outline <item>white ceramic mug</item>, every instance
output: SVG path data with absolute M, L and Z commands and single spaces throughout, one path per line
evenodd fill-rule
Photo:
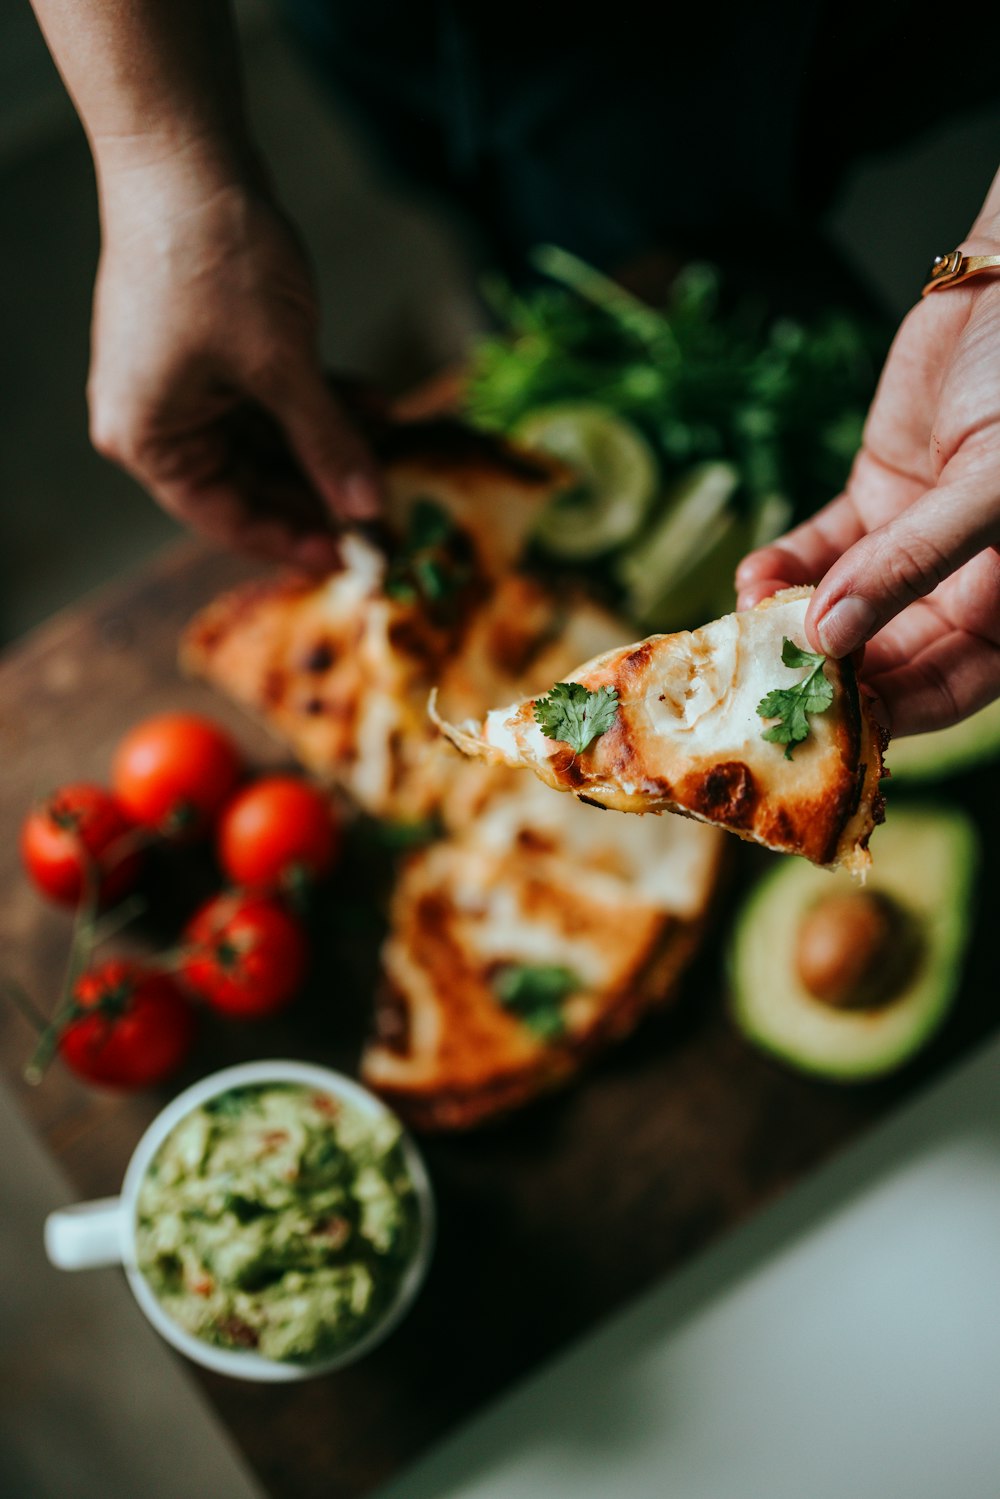
M 326 1359 L 310 1363 L 281 1362 L 264 1358 L 254 1351 L 219 1348 L 187 1332 L 166 1313 L 136 1263 L 135 1235 L 137 1200 L 142 1181 L 160 1145 L 182 1118 L 215 1096 L 250 1084 L 299 1083 L 344 1101 L 372 1120 L 393 1115 L 381 1100 L 348 1077 L 324 1067 L 292 1061 L 264 1061 L 233 1066 L 206 1077 L 177 1096 L 149 1125 L 129 1160 L 120 1196 L 77 1204 L 48 1215 L 43 1236 L 48 1259 L 58 1268 L 74 1270 L 121 1263 L 135 1297 L 150 1322 L 169 1343 L 193 1360 L 214 1371 L 256 1381 L 292 1381 L 326 1373 L 356 1359 L 382 1341 L 407 1311 L 423 1282 L 433 1249 L 435 1220 L 432 1191 L 423 1160 L 412 1139 L 404 1132 L 402 1140 L 403 1157 L 416 1194 L 420 1222 L 418 1243 L 395 1296 L 378 1321 L 359 1340 Z

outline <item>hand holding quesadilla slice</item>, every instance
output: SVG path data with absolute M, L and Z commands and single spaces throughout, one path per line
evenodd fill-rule
M 851 661 L 826 659 L 812 654 L 803 629 L 811 588 L 787 589 L 749 610 L 725 616 L 695 631 L 661 635 L 596 656 L 543 695 L 491 711 L 483 721 L 451 725 L 431 711 L 439 727 L 462 752 L 495 763 L 529 768 L 547 784 L 600 807 L 635 813 L 672 811 L 723 827 L 773 850 L 803 855 L 819 865 L 862 873 L 869 864 L 868 839 L 884 813 L 880 785 L 885 734 L 873 721 Z

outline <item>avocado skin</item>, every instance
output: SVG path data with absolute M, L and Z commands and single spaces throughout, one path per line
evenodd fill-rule
M 975 714 L 945 729 L 892 741 L 886 758 L 892 781 L 905 782 L 920 782 L 944 779 L 1000 756 L 1000 697 Z
M 877 834 L 866 888 L 888 894 L 918 921 L 923 941 L 922 959 L 909 981 L 888 1004 L 873 1010 L 836 1009 L 809 994 L 795 972 L 795 940 L 800 918 L 815 900 L 831 892 L 831 879 L 846 889 L 852 888 L 849 876 L 816 870 L 804 861 L 789 856 L 751 892 L 737 921 L 730 952 L 731 1014 L 737 1026 L 752 1043 L 800 1071 L 843 1083 L 871 1080 L 896 1070 L 913 1057 L 941 1025 L 952 1007 L 960 985 L 978 865 L 977 838 L 971 821 L 960 811 L 923 805 L 897 808 Z

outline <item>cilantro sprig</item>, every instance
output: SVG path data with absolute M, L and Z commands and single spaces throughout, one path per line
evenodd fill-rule
M 832 684 L 822 670 L 827 657 L 803 649 L 784 636 L 782 646 L 782 663 L 789 668 L 809 667 L 807 675 L 791 687 L 774 689 L 761 700 L 756 711 L 763 718 L 774 718 L 778 721 L 762 731 L 762 739 L 785 745 L 785 759 L 792 759 L 794 745 L 805 740 L 810 732 L 809 715 L 826 711 L 832 704 L 834 692 Z
M 563 1005 L 568 996 L 582 987 L 581 980 L 574 972 L 560 965 L 524 965 L 512 964 L 499 969 L 493 981 L 494 992 L 501 1003 L 519 1018 L 526 1027 L 543 1039 L 554 1039 L 564 1034 L 566 1027 Z
M 417 498 L 410 513 L 407 530 L 386 578 L 385 590 L 389 597 L 403 603 L 422 602 L 430 608 L 446 609 L 470 582 L 473 575 L 472 559 L 465 534 L 445 508 L 430 498 Z
M 859 444 L 863 422 L 887 346 L 887 330 L 852 312 L 830 309 L 803 320 L 784 315 L 759 294 L 739 297 L 712 265 L 690 264 L 676 277 L 664 305 L 653 308 L 567 252 L 551 246 L 536 249 L 531 260 L 547 279 L 523 295 L 495 280 L 485 289 L 505 329 L 482 337 L 475 345 L 465 407 L 478 425 L 510 432 L 530 413 L 550 404 L 590 400 L 637 425 L 662 461 L 666 489 L 697 463 L 722 459 L 734 462 L 742 478 L 741 509 L 776 493 L 794 497 L 805 515 L 842 487 Z
M 534 703 L 533 714 L 546 737 L 568 743 L 578 755 L 612 726 L 618 709 L 617 688 L 603 686 L 593 691 L 576 682 L 560 682 Z

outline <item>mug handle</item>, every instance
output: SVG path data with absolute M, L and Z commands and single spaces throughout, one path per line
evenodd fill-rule
M 114 1197 L 76 1204 L 49 1214 L 44 1223 L 44 1245 L 49 1262 L 58 1269 L 73 1270 L 120 1264 L 124 1257 L 125 1215 L 121 1198 Z

